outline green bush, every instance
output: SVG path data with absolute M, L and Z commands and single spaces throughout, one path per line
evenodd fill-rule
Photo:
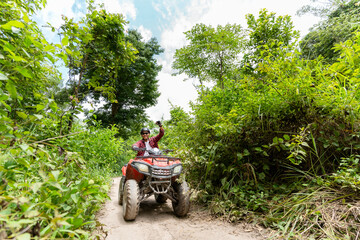
M 251 212 L 256 215 L 265 214 L 270 209 L 281 209 L 281 203 L 275 200 L 276 196 L 283 196 L 288 203 L 289 212 L 280 212 L 277 218 L 273 218 L 270 225 L 284 232 L 290 237 L 298 230 L 306 230 L 297 223 L 302 223 L 311 228 L 312 221 L 317 215 L 301 220 L 295 217 L 303 211 L 312 211 L 306 208 L 308 199 L 310 205 L 316 207 L 321 198 L 313 197 L 312 193 L 305 191 L 304 196 L 296 211 L 291 207 L 299 196 L 293 193 L 304 191 L 302 185 L 312 181 L 312 190 L 319 191 L 326 186 L 325 197 L 330 202 L 332 194 L 336 200 L 343 196 L 343 189 L 359 190 L 357 184 L 359 173 L 356 164 L 360 149 L 359 144 L 360 121 L 359 69 L 360 33 L 355 38 L 335 46 L 341 57 L 332 65 L 323 64 L 321 57 L 315 60 L 303 60 L 295 48 L 278 48 L 275 57 L 265 50 L 254 74 L 245 74 L 235 79 L 223 79 L 224 87 L 200 88 L 198 100 L 192 104 L 192 116 L 177 118 L 181 111 L 173 108 L 174 115 L 170 121 L 177 137 L 172 144 L 181 146 L 180 154 L 184 159 L 188 181 L 199 191 L 199 199 L 207 203 L 213 208 L 215 213 L 221 213 L 239 219 Z M 348 236 L 356 236 L 356 231 L 350 226 L 347 230 L 338 227 L 336 237 L 347 231 Z M 298 222 L 289 227 L 285 225 L 292 221 Z M 331 176 L 331 184 L 326 182 L 327 176 Z M 359 221 L 355 219 L 351 226 L 355 226 Z M 352 222 L 351 215 L 345 222 Z M 274 186 L 289 186 L 281 189 Z M 337 186 L 329 191 L 328 186 Z M 326 232 L 321 232 L 320 236 L 326 236 Z

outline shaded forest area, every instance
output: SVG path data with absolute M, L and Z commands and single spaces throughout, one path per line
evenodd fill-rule
M 360 207 L 359 203 L 360 177 L 359 110 L 360 64 L 359 1 L 327 1 L 331 3 L 322 8 L 305 6 L 298 13 L 313 13 L 324 18 L 301 40 L 289 16 L 279 16 L 264 9 L 260 11 L 259 16 L 247 15 L 247 26 L 232 24 L 216 27 L 198 24 L 184 34 L 189 43 L 176 51 L 173 64 L 174 74 L 183 74 L 199 80 L 197 100 L 191 103 L 192 110 L 189 114 L 177 106 L 173 106 L 170 120 L 163 120 L 166 131 L 161 147 L 176 149 L 176 154 L 184 159 L 186 178 L 194 191 L 193 200 L 206 205 L 214 215 L 225 217 L 231 222 L 244 221 L 257 223 L 274 230 L 273 236 L 289 239 L 358 239 L 360 235 Z M 96 226 L 95 214 L 107 198 L 110 177 L 120 174 L 120 167 L 134 154 L 129 147 L 138 137 L 138 129 L 144 125 L 155 128 L 143 111 L 154 104 L 159 95 L 156 77 L 161 68 L 154 58 L 164 51 L 154 38 L 145 43 L 136 30 L 124 31 L 126 23 L 122 15 L 111 14 L 89 1 L 87 15 L 79 21 L 63 17 L 64 24 L 58 29 L 52 28 L 62 38 L 58 44 L 48 43 L 31 16 L 47 3 L 43 0 L 0 2 L 1 11 L 0 26 L 0 149 L 0 238 L 32 239 L 43 238 L 96 238 L 91 232 Z M 83 110 L 83 102 L 106 103 L 95 111 L 85 112 L 86 120 L 80 121 L 77 117 Z M 65 88 L 58 87 L 63 80 L 58 70 L 58 65 L 64 65 L 70 72 Z

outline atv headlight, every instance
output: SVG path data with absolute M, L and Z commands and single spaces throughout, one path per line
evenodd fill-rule
M 179 165 L 175 167 L 173 171 L 173 175 L 174 173 L 176 175 L 181 173 L 182 167 L 183 166 Z
M 149 167 L 147 165 L 140 163 L 134 163 L 134 164 L 138 169 L 139 171 L 149 173 Z

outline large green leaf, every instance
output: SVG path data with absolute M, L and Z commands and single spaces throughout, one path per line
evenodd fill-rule
M 27 69 L 23 67 L 16 67 L 15 69 L 21 74 L 25 77 L 29 78 L 33 78 L 33 76 L 31 72 Z
M 0 102 L 0 104 L 1 102 L 10 113 L 12 109 L 8 104 L 1 100 Z
M 44 109 L 46 106 L 42 104 L 38 104 L 37 106 L 36 104 L 36 111 L 38 112 Z
M 61 40 L 61 42 L 63 46 L 67 46 L 69 42 L 69 40 L 67 36 L 65 37 Z
M 24 28 L 25 26 L 22 22 L 15 20 L 11 20 L 13 21 L 10 21 L 5 24 L 0 26 L 2 28 L 8 30 L 12 30 L 12 27 L 20 28 Z
M 28 115 L 26 113 L 18 111 L 16 111 L 16 113 L 20 118 L 25 119 L 26 119 Z
M 16 97 L 17 99 L 18 94 L 16 90 L 16 88 L 15 84 L 11 81 L 9 81 L 11 80 L 7 81 L 6 88 L 8 91 L 11 97 L 15 99 Z

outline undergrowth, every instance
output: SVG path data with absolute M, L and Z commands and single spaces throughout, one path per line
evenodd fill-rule
M 171 119 L 168 123 L 173 131 L 167 143 L 179 149 L 178 154 L 184 159 L 185 173 L 188 181 L 198 194 L 196 199 L 208 206 L 215 215 L 225 217 L 230 221 L 244 220 L 260 224 L 274 230 L 271 238 L 296 239 L 356 239 L 360 238 L 359 177 L 360 129 L 359 100 L 359 67 L 360 35 L 356 34 L 355 38 L 334 46 L 341 56 L 334 64 L 328 65 L 323 63 L 321 57 L 314 60 L 303 60 L 297 50 L 290 47 L 278 49 L 276 58 L 266 51 L 254 74 L 250 74 L 224 79 L 223 87 L 199 88 L 199 98 L 192 105 L 192 113 L 188 114 L 178 107 L 174 106 L 171 112 Z
M 0 159 L 0 177 L 1 181 L 0 190 L 0 221 L 1 229 L 0 234 L 1 238 L 17 239 L 44 238 L 48 239 L 61 238 L 75 238 L 79 239 L 96 238 L 90 234 L 97 225 L 95 215 L 107 198 L 110 184 L 110 179 L 116 172 L 117 166 L 122 164 L 118 160 L 123 150 L 123 142 L 114 137 L 118 129 L 106 129 L 94 128 L 90 130 L 85 130 L 73 135 L 60 138 L 44 140 L 39 143 L 33 143 L 24 141 L 2 152 Z

